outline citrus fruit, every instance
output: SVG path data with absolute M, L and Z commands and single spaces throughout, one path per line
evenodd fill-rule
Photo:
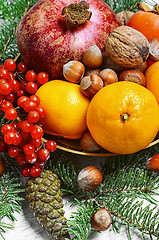
M 154 95 L 156 98 L 159 104 L 159 61 L 157 62 L 156 62 L 149 67 L 146 71 L 145 75 L 146 81 L 146 88 L 150 90 Z
M 46 83 L 40 87 L 36 93 L 40 98 L 40 105 L 44 108 L 46 112 L 46 116 L 40 120 L 40 124 L 41 123 L 45 132 L 50 134 L 57 135 L 70 139 L 80 139 L 87 127 L 86 124 L 86 114 L 87 110 L 90 100 L 81 93 L 79 85 L 61 80 L 53 80 Z
M 159 127 L 159 107 L 156 99 L 150 91 L 144 87 L 136 83 L 130 82 L 125 82 L 121 82 L 113 83 L 104 87 L 94 96 L 89 105 L 87 113 L 87 125 L 90 132 L 95 141 L 102 147 L 107 150 L 119 154 L 130 154 L 138 151 L 146 147 L 155 137 L 158 131 Z

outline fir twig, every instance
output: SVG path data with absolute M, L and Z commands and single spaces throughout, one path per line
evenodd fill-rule
M 6 58 L 12 58 L 14 59 L 18 53 L 17 45 L 16 42 L 16 38 L 17 28 L 19 23 L 22 18 L 26 13 L 37 1 L 38 0 L 29 0 L 31 1 L 25 0 L 9 0 L 3 1 L 5 0 L 0 0 L 0 18 L 1 22 L 0 29 L 0 63 L 4 62 Z
M 4 173 L 0 178 L 0 233 L 2 237 L 3 233 L 4 231 L 5 233 L 5 228 L 9 228 L 12 229 L 14 228 L 12 224 L 8 224 L 4 223 L 3 222 L 2 220 L 6 217 L 13 221 L 17 220 L 16 219 L 14 215 L 14 212 L 16 212 L 20 213 L 21 211 L 21 207 L 20 205 L 22 200 L 24 200 L 23 198 L 19 196 L 20 193 L 25 191 L 21 188 L 21 183 L 17 183 L 19 179 L 11 177 L 12 176 L 8 173 Z

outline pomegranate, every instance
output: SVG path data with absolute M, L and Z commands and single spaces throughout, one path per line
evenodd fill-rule
M 29 67 L 37 72 L 44 71 L 48 73 L 51 79 L 63 79 L 62 70 L 62 66 L 70 60 L 76 60 L 81 61 L 82 53 L 92 45 L 97 45 L 101 50 L 103 52 L 105 48 L 105 42 L 110 32 L 120 25 L 113 10 L 102 0 L 87 0 L 87 2 L 77 0 L 39 0 L 25 15 L 19 25 L 17 35 L 17 44 L 22 57 Z

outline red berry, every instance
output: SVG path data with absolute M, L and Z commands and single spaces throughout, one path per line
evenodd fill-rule
M 19 72 L 26 73 L 28 69 L 27 64 L 23 62 L 19 62 L 21 63 L 18 63 L 17 68 L 18 73 Z
M 56 150 L 57 146 L 56 142 L 52 140 L 48 140 L 45 145 L 45 147 L 50 151 L 48 152 L 52 152 Z
M 36 109 L 36 110 L 40 115 L 40 117 L 45 117 L 46 113 L 45 109 L 42 107 L 38 106 Z
M 10 109 L 13 108 L 13 104 L 9 101 L 3 101 L 2 106 L 1 104 L 1 109 L 4 113 L 5 112 Z
M 31 95 L 29 98 L 29 100 L 35 102 L 37 106 L 40 104 L 40 98 L 36 95 Z
M 30 175 L 30 170 L 32 170 L 28 167 L 26 167 L 22 169 L 21 174 L 23 177 L 29 177 Z
M 5 83 L 0 85 L 0 93 L 4 95 L 6 95 L 10 94 L 12 89 L 9 83 L 7 82 Z
M 38 152 L 38 157 L 43 161 L 45 161 L 49 159 L 50 155 L 50 153 L 48 149 L 40 149 Z
M 31 132 L 31 136 L 33 139 L 37 139 L 42 138 L 43 134 L 43 129 L 38 125 L 34 125 L 34 126 Z
M 36 111 L 30 111 L 28 115 L 28 118 L 29 122 L 34 123 L 38 122 L 39 118 L 39 113 Z
M 20 153 L 20 148 L 19 148 L 16 146 L 10 146 L 10 148 L 8 150 L 8 155 L 11 157 L 16 158 Z
M 0 68 L 0 79 L 5 79 L 6 80 L 10 78 L 8 70 L 4 68 Z
M 40 74 L 39 72 L 37 76 L 37 80 L 40 84 L 44 84 L 48 82 L 49 78 L 48 74 L 44 72 L 40 72 Z
M 14 129 L 12 125 L 8 124 L 4 124 L 2 127 L 1 131 L 3 135 L 7 134 L 9 132 L 14 132 Z
M 26 92 L 22 89 L 21 89 L 17 92 L 17 96 L 18 98 L 24 95 L 25 93 Z
M 19 97 L 19 98 L 17 102 L 17 105 L 21 107 L 22 109 L 24 107 L 24 103 L 29 99 L 27 96 L 23 96 Z
M 12 120 L 16 119 L 17 115 L 17 111 L 13 108 L 11 108 L 5 111 L 5 115 L 6 119 L 11 120 Z
M 33 127 L 34 127 L 32 123 L 28 123 L 30 122 L 27 120 L 23 120 L 25 121 L 21 121 L 19 124 L 19 127 L 24 131 L 22 132 L 28 133 L 32 131 Z
M 37 84 L 34 82 L 28 82 L 26 86 L 26 91 L 31 94 L 35 94 L 38 88 Z
M 24 90 L 26 89 L 26 87 L 27 81 L 23 80 L 24 81 L 20 82 L 20 88 Z
M 14 60 L 12 59 L 7 59 L 4 63 L 4 67 L 9 71 L 14 72 L 16 69 L 16 64 Z
M 13 132 L 8 132 L 8 133 L 4 135 L 4 142 L 8 144 L 9 145 L 15 144 L 14 143 L 16 139 L 16 134 Z
M 20 165 L 25 166 L 27 162 L 26 161 L 25 155 L 22 153 L 20 153 L 16 158 L 17 163 Z
M 25 79 L 29 82 L 33 82 L 36 81 L 37 74 L 32 70 L 28 70 L 30 71 L 27 71 L 25 75 Z
M 33 166 L 30 171 L 30 175 L 33 177 L 38 177 L 41 173 L 41 169 L 39 167 L 35 166 Z
M 4 95 L 0 93 L 0 100 L 1 102 L 4 98 Z
M 13 72 L 9 72 L 10 79 L 9 77 L 10 80 L 14 80 L 15 78 L 15 77 Z
M 5 95 L 5 99 L 8 101 L 13 102 L 16 100 L 16 96 L 15 93 L 9 93 L 11 94 Z
M 34 164 L 36 166 L 40 168 L 43 168 L 45 164 L 45 161 L 40 160 L 39 158 Z
M 26 160 L 27 162 L 32 164 L 36 162 L 37 160 L 37 154 L 35 152 L 31 154 L 25 156 L 26 158 Z
M 35 147 L 31 144 L 26 144 L 25 146 L 24 144 L 23 150 L 26 155 L 28 155 L 34 153 Z
M 18 81 L 14 79 L 13 80 L 9 80 L 8 82 L 10 85 L 12 90 L 10 91 L 13 93 L 17 93 L 20 89 L 20 85 Z
M 19 145 L 21 143 L 22 139 L 22 137 L 20 133 L 16 133 L 16 137 L 14 143 L 14 145 Z
M 28 100 L 23 104 L 24 111 L 25 110 L 28 114 L 30 111 L 34 111 L 36 108 L 36 103 L 32 101 Z
M 5 152 L 7 148 L 6 147 L 6 143 L 2 141 L 0 141 L 0 152 Z
M 31 137 L 29 132 L 25 132 L 21 131 L 22 140 L 24 144 L 28 143 L 30 141 Z
M 30 144 L 33 144 L 35 148 L 39 148 L 40 147 L 42 142 L 41 139 L 31 139 Z

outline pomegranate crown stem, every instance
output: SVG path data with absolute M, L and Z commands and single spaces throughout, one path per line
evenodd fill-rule
M 64 7 L 62 11 L 62 16 L 63 14 L 65 18 L 68 25 L 68 26 L 79 27 L 77 26 L 81 25 L 85 24 L 87 20 L 90 20 L 92 13 L 92 12 L 88 10 L 89 8 L 89 3 L 88 3 L 85 1 L 81 1 L 78 3 L 73 3 L 69 5 Z

